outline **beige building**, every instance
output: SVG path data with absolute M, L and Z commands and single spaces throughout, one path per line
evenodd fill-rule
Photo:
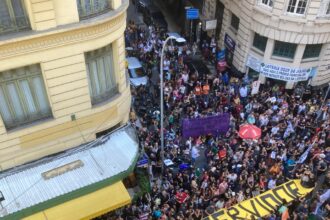
M 127 122 L 131 99 L 129 86 L 125 73 L 125 57 L 124 32 L 126 25 L 126 10 L 128 6 L 128 0 L 0 0 L 0 7 L 0 164 L 0 170 L 4 170 L 33 160 L 71 148 L 95 139 L 98 133 Z
M 323 86 L 330 82 L 330 0 L 205 0 L 203 10 L 203 16 L 207 19 L 218 19 L 217 24 L 217 30 L 209 31 L 209 35 L 215 34 L 221 48 L 226 48 L 227 59 L 240 71 L 245 73 L 252 77 L 258 78 L 263 84 L 267 80 L 284 84 L 285 82 L 287 88 L 291 88 L 299 83 L 309 83 L 313 86 Z

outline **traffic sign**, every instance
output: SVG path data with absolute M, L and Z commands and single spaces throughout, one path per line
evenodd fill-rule
M 199 9 L 193 8 L 189 8 L 191 9 L 187 9 L 186 12 L 186 17 L 188 20 L 197 19 L 199 18 Z

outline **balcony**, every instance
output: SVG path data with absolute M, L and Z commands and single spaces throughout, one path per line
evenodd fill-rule
M 91 18 L 107 12 L 111 9 L 110 0 L 77 0 L 79 15 L 80 20 Z

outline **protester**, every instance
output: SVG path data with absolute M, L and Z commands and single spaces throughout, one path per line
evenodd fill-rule
M 134 103 L 136 113 L 130 113 L 130 119 L 136 127 L 141 145 L 150 160 L 150 173 L 153 188 L 150 192 L 140 197 L 129 206 L 117 212 L 116 219 L 201 219 L 222 208 L 227 208 L 272 189 L 291 179 L 300 178 L 303 186 L 308 188 L 317 187 L 318 194 L 308 196 L 304 202 L 296 201 L 289 203 L 285 202 L 268 216 L 259 219 L 288 219 L 327 218 L 330 210 L 329 197 L 329 189 L 330 135 L 329 106 L 328 102 L 322 104 L 324 93 L 318 90 L 314 91 L 307 99 L 301 91 L 288 91 L 277 86 L 261 86 L 257 94 L 251 96 L 249 84 L 231 76 L 227 71 L 220 73 L 213 73 L 213 78 L 207 79 L 197 75 L 188 68 L 185 62 L 189 45 L 180 54 L 176 53 L 178 47 L 174 46 L 167 50 L 164 62 L 164 96 L 165 115 L 164 119 L 165 131 L 165 158 L 174 162 L 178 169 L 166 167 L 162 175 L 161 171 L 160 124 L 159 114 L 149 113 L 140 114 L 141 105 Z M 159 67 L 161 49 L 166 35 L 153 28 L 149 31 L 136 27 L 131 21 L 125 36 L 132 47 L 140 52 L 140 58 L 147 68 Z M 230 129 L 226 134 L 212 135 L 201 135 L 200 137 L 183 139 L 180 121 L 184 118 L 202 118 L 223 113 L 230 113 Z M 262 137 L 254 142 L 246 142 L 238 136 L 239 126 L 245 123 L 255 124 L 262 129 Z M 151 96 L 150 109 L 159 106 L 159 94 L 149 94 L 148 88 L 134 88 L 134 100 L 141 100 Z M 205 58 L 210 44 L 204 40 L 201 47 Z M 142 45 L 149 45 L 146 51 Z M 211 47 L 216 46 L 211 41 Z

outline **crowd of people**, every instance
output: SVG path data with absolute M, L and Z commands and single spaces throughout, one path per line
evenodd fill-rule
M 261 218 L 266 220 L 289 219 L 299 220 L 308 219 L 330 219 L 330 174 L 328 169 L 330 161 L 330 136 L 329 103 L 326 96 L 326 91 L 316 90 L 305 93 L 304 87 L 288 90 L 281 86 L 273 85 L 268 82 L 260 87 L 257 94 L 251 95 L 251 82 L 248 78 L 238 79 L 231 76 L 229 70 L 219 71 L 209 74 L 192 72 L 184 62 L 193 56 L 191 51 L 196 50 L 196 44 L 180 48 L 172 44 L 167 48 L 164 63 L 164 94 L 165 158 L 172 160 L 177 170 L 166 166 L 162 174 L 162 162 L 160 143 L 160 117 L 158 108 L 160 87 L 159 82 L 152 82 L 147 86 L 132 88 L 133 104 L 130 120 L 136 127 L 142 150 L 150 159 L 149 172 L 152 183 L 151 191 L 147 193 L 116 213 L 115 219 L 162 219 L 170 220 L 191 219 L 195 220 L 204 218 L 218 210 L 232 206 L 262 193 L 286 182 L 291 179 L 300 179 L 302 186 L 315 189 L 308 196 L 299 200 L 284 204 L 268 216 Z M 126 33 L 126 44 L 134 49 L 139 59 L 144 63 L 147 72 L 152 79 L 152 69 L 159 67 L 161 49 L 166 36 L 154 27 L 140 28 L 130 21 Z M 201 118 L 225 113 L 230 113 L 230 128 L 226 134 L 206 135 L 186 139 L 182 137 L 181 119 L 186 118 Z M 254 124 L 262 130 L 262 137 L 254 141 L 245 141 L 238 136 L 239 126 L 246 123 Z M 156 111 L 138 111 L 138 107 L 150 108 L 146 103 L 150 103 L 150 107 Z M 281 210 L 285 206 L 288 210 L 288 216 L 284 217 Z M 301 156 L 307 151 L 307 157 Z

